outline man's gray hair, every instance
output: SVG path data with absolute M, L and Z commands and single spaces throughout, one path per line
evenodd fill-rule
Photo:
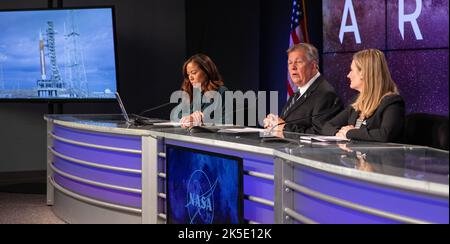
M 319 63 L 319 58 L 318 49 L 314 46 L 310 44 L 306 43 L 300 43 L 290 47 L 287 51 L 288 56 L 292 52 L 300 50 L 304 50 L 309 61 L 315 61 L 318 67 Z

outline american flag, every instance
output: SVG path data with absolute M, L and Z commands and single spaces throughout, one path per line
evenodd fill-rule
M 307 22 L 305 9 L 305 0 L 294 0 L 293 5 L 291 21 L 290 43 L 289 48 L 296 44 L 304 42 L 309 43 L 309 39 L 307 31 Z M 287 84 L 288 98 L 293 95 L 297 88 L 296 87 L 291 80 L 289 74 L 288 75 Z

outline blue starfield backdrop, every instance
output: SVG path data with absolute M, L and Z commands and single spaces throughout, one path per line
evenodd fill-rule
M 242 222 L 242 188 L 242 159 L 204 152 L 191 150 L 186 148 L 171 146 L 167 146 L 167 217 L 168 223 L 181 224 L 216 224 L 220 223 L 231 224 L 237 224 Z
M 449 0 L 444 0 L 335 0 L 323 0 L 323 66 L 324 76 L 333 84 L 344 101 L 348 101 L 357 93 L 348 87 L 350 83 L 347 76 L 349 72 L 353 54 L 358 51 L 369 48 L 376 48 L 382 50 L 386 56 L 392 77 L 397 84 L 406 103 L 407 113 L 426 113 L 444 115 L 448 116 L 449 108 L 449 14 Z M 346 26 L 351 29 L 346 31 Z

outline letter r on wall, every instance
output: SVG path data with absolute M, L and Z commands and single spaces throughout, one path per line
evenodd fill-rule
M 405 0 L 399 0 L 399 29 L 403 40 L 405 39 L 404 32 L 404 26 L 405 22 L 411 22 L 412 27 L 416 38 L 416 40 L 424 40 L 417 22 L 417 18 L 420 16 L 422 9 L 422 0 L 415 0 L 416 4 L 416 10 L 411 14 L 405 14 L 405 8 L 404 4 Z

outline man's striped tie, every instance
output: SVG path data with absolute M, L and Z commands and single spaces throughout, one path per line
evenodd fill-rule
M 286 116 L 286 114 L 293 106 L 298 99 L 299 97 L 300 99 L 301 95 L 299 91 L 297 91 L 294 95 L 293 100 L 292 98 L 289 104 L 284 112 L 283 116 Z

